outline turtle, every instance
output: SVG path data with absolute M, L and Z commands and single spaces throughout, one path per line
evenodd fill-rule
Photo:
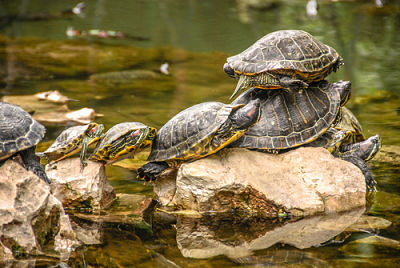
M 95 149 L 94 153 L 89 158 L 89 160 L 101 162 L 108 165 L 127 158 L 132 158 L 137 153 L 150 146 L 157 133 L 157 129 L 138 122 L 124 122 L 115 125 L 107 131 L 105 135 L 103 136 Z
M 300 30 L 282 30 L 270 33 L 261 38 L 248 48 L 239 54 L 229 57 L 223 67 L 224 72 L 229 76 L 239 80 L 235 90 L 230 99 L 231 99 L 243 88 L 251 86 L 263 89 L 275 89 L 282 88 L 287 90 L 307 88 L 309 83 L 321 81 L 333 71 L 335 71 L 343 64 L 343 60 L 336 50 L 318 40 L 308 33 Z
M 368 161 L 372 159 L 379 151 L 381 147 L 381 138 L 378 134 L 370 137 L 367 139 L 362 130 L 360 123 L 351 111 L 347 107 L 342 107 L 341 117 L 338 123 L 317 139 L 309 144 L 309 146 L 316 147 L 323 147 L 327 149 L 335 156 L 352 163 L 358 167 L 363 173 L 365 177 L 367 186 L 369 190 L 374 191 L 376 190 L 376 183 L 366 163 Z
M 252 127 L 238 140 L 230 145 L 232 147 L 249 148 L 266 150 L 272 152 L 297 147 L 312 142 L 327 131 L 331 126 L 335 124 L 340 116 L 341 108 L 349 100 L 351 93 L 351 82 L 342 80 L 335 83 L 328 83 L 325 79 L 319 82 L 311 83 L 307 90 L 289 92 L 282 90 L 272 91 L 268 91 L 256 88 L 252 88 L 246 91 L 237 98 L 232 104 L 245 104 L 255 99 L 260 99 L 262 104 L 262 114 L 260 120 Z
M 152 145 L 151 152 L 147 160 L 150 161 L 138 169 L 138 177 L 150 181 L 154 181 L 166 169 L 170 167 L 178 167 L 181 163 L 196 160 L 207 156 L 220 150 L 230 143 L 238 139 L 253 125 L 258 121 L 261 113 L 261 104 L 259 100 L 252 100 L 245 105 L 243 104 L 232 105 L 219 102 L 206 102 L 194 105 L 178 113 L 165 124 L 159 131 Z
M 19 155 L 21 157 L 23 164 L 26 169 L 31 171 L 44 181 L 49 184 L 51 183 L 35 154 L 36 145 L 44 138 L 46 131 L 45 127 L 31 117 L 32 116 L 20 107 L 6 102 L 0 102 L 0 165 L 4 163 L 9 158 L 15 155 Z
M 94 122 L 87 124 L 78 126 L 70 127 L 66 129 L 57 137 L 55 141 L 47 150 L 43 152 L 40 156 L 46 156 L 53 164 L 68 157 L 80 151 L 81 151 L 80 157 L 81 161 L 81 168 L 87 165 L 85 158 L 87 149 L 89 145 L 95 144 L 101 137 L 104 128 L 104 124 L 98 124 Z

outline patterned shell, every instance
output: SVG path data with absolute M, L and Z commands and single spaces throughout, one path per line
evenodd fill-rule
M 181 160 L 190 160 L 190 157 L 194 155 L 205 154 L 208 152 L 201 152 L 201 143 L 208 143 L 208 138 L 214 134 L 227 119 L 235 106 L 216 102 L 205 102 L 190 107 L 180 112 L 171 119 L 159 130 L 158 134 L 153 142 L 151 153 L 148 159 L 150 161 L 162 161 L 178 159 Z
M 46 131 L 45 127 L 32 118 L 31 115 L 19 107 L 5 102 L 0 102 L 0 160 L 6 159 L 15 153 L 29 148 L 39 143 L 44 137 Z
M 327 76 L 330 72 L 335 71 L 342 63 L 342 59 L 334 49 L 324 44 L 306 32 L 298 30 L 283 30 L 270 33 L 259 40 L 243 52 L 237 55 L 228 58 L 227 62 L 234 71 L 240 74 L 253 75 L 265 72 L 274 72 L 282 74 L 292 73 L 304 80 L 317 81 L 322 79 Z
M 230 146 L 234 147 L 251 148 L 272 150 L 285 149 L 302 145 L 311 142 L 327 131 L 332 126 L 340 111 L 341 96 L 345 95 L 344 91 L 349 91 L 351 83 L 343 81 L 331 84 L 325 81 L 320 82 L 310 85 L 308 89 L 301 92 L 295 91 L 291 94 L 283 90 L 275 91 L 269 91 L 253 88 L 245 92 L 234 101 L 233 104 L 243 103 L 247 103 L 249 99 L 260 98 L 262 101 L 262 114 L 259 122 L 255 125 L 242 137 Z
M 139 122 L 123 122 L 125 123 L 120 123 L 110 128 L 102 138 L 96 148 L 94 154 L 93 152 L 93 156 L 95 155 L 101 150 L 111 145 L 112 142 L 129 133 L 133 130 L 137 130 L 142 128 L 146 128 L 147 126 Z

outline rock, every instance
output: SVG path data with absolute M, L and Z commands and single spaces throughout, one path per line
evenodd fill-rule
M 385 229 L 392 225 L 392 222 L 383 218 L 372 216 L 367 215 L 363 215 L 354 223 L 347 228 L 346 231 L 351 232 L 369 232 L 369 233 L 373 232 L 377 230 Z
M 252 215 L 256 214 L 263 217 L 277 217 L 280 212 L 288 212 L 293 215 L 304 216 L 322 213 L 348 211 L 352 209 L 365 206 L 366 183 L 362 172 L 352 164 L 334 157 L 326 150 L 322 148 L 310 148 L 302 147 L 295 150 L 280 154 L 269 154 L 243 149 L 225 149 L 209 157 L 194 162 L 182 164 L 178 171 L 175 186 L 175 193 L 171 200 L 172 186 L 175 180 L 171 178 L 155 182 L 154 190 L 156 198 L 165 206 L 175 206 L 179 209 L 194 210 L 201 212 L 210 211 L 224 212 L 234 209 Z M 168 191 L 162 191 L 164 183 Z
M 348 226 L 356 221 L 364 211 L 364 207 L 356 210 L 337 214 L 330 214 L 305 218 L 294 222 L 280 223 L 252 218 L 245 219 L 241 218 L 235 219 L 231 214 L 224 218 L 214 215 L 200 219 L 190 218 L 178 218 L 176 226 L 177 231 L 176 238 L 178 247 L 184 257 L 195 258 L 209 258 L 220 255 L 225 255 L 230 258 L 239 258 L 253 255 L 255 251 L 269 248 L 277 244 L 287 244 L 300 249 L 304 249 L 319 245 L 331 239 L 342 232 Z
M 56 90 L 52 91 L 40 92 L 34 95 L 36 98 L 42 101 L 46 101 L 55 103 L 59 103 L 63 104 L 67 103 L 70 99 L 67 97 L 61 94 L 58 90 Z
M 110 207 L 116 197 L 113 189 L 107 179 L 104 166 L 100 163 L 91 161 L 88 161 L 88 164 L 82 172 L 80 170 L 80 158 L 68 158 L 50 166 L 47 164 L 46 169 L 47 176 L 52 180 L 51 189 L 54 195 L 62 202 L 65 207 L 74 208 L 104 209 Z
M 1 254 L 9 257 L 11 250 L 13 257 L 22 257 L 30 255 L 44 254 L 45 249 L 51 248 L 60 254 L 61 259 L 67 257 L 71 250 L 79 244 L 71 227 L 68 215 L 66 215 L 60 201 L 55 198 L 50 192 L 50 188 L 48 184 L 41 180 L 33 173 L 24 169 L 23 167 L 13 160 L 8 160 L 0 168 L 0 248 Z

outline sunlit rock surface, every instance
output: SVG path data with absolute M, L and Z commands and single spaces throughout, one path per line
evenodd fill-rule
M 305 249 L 315 246 L 319 246 L 323 243 L 328 242 L 343 231 L 347 227 L 358 220 L 364 211 L 364 207 L 355 210 L 338 214 L 331 214 L 311 217 L 292 222 L 272 222 L 268 220 L 263 221 L 252 218 L 245 219 L 239 219 L 235 222 L 234 217 L 230 216 L 223 218 L 216 216 L 204 217 L 200 219 L 188 218 L 178 218 L 176 227 L 177 231 L 176 237 L 178 246 L 183 256 L 193 258 L 209 258 L 220 255 L 225 255 L 231 258 L 240 258 L 253 255 L 254 251 L 265 249 L 281 243 L 290 245 L 299 249 Z
M 364 176 L 360 170 L 352 164 L 334 157 L 326 150 L 322 148 L 301 148 L 277 155 L 241 149 L 225 149 L 214 155 L 191 163 L 185 163 L 179 168 L 176 180 L 175 190 L 170 189 L 175 181 L 173 178 L 157 180 L 154 189 L 157 199 L 164 205 L 176 206 L 180 209 L 196 210 L 201 212 L 210 211 L 229 211 L 233 209 L 249 214 L 265 217 L 277 217 L 280 212 L 286 212 L 296 215 L 305 216 L 323 213 L 347 211 L 359 207 L 363 207 L 366 203 L 365 198 L 366 188 Z M 165 183 L 167 191 L 162 190 Z
M 65 213 L 60 201 L 51 194 L 49 185 L 35 175 L 31 172 L 26 170 L 19 164 L 12 160 L 8 160 L 0 168 L 0 252 L 5 258 L 10 257 L 10 251 L 14 257 L 22 257 L 30 255 L 43 254 L 44 248 L 48 249 L 49 247 L 59 253 L 62 259 L 67 258 L 72 248 L 78 244 L 75 234 L 72 230 L 70 223 L 69 218 Z
M 115 198 L 115 194 L 113 188 L 109 183 L 106 176 L 104 167 L 101 163 L 90 161 L 83 171 L 80 170 L 80 158 L 68 158 L 58 162 L 52 166 L 48 165 L 46 167 L 46 173 L 52 182 L 51 187 L 53 194 L 62 202 L 65 207 L 74 208 L 80 207 L 95 209 L 101 209 L 108 208 L 113 202 Z

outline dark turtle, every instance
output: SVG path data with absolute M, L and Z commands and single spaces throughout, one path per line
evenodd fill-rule
M 241 53 L 228 58 L 224 66 L 225 73 L 234 78 L 238 78 L 239 81 L 231 99 L 238 93 L 240 89 L 251 86 L 264 89 L 273 89 L 282 88 L 286 89 L 301 88 L 306 88 L 308 83 L 321 81 L 330 73 L 337 70 L 343 63 L 342 59 L 334 49 L 324 44 L 305 31 L 295 30 L 282 30 L 268 34 Z
M 245 105 L 241 104 L 235 105 L 216 102 L 208 102 L 195 105 L 180 112 L 171 119 L 160 129 L 156 138 L 153 143 L 151 153 L 148 159 L 150 162 L 141 167 L 138 171 L 138 176 L 150 181 L 155 180 L 167 167 L 175 167 L 185 161 L 191 161 L 205 157 L 218 151 L 239 138 L 258 120 L 261 112 L 260 107 L 260 102 L 257 100 L 252 100 Z
M 316 83 L 311 84 L 307 90 L 289 92 L 281 90 L 277 91 L 267 91 L 256 88 L 249 89 L 237 98 L 232 104 L 245 104 L 254 99 L 260 99 L 262 103 L 262 114 L 259 122 L 249 129 L 247 133 L 230 146 L 237 147 L 259 149 L 274 151 L 297 147 L 311 142 L 316 139 L 328 130 L 335 122 L 340 112 L 340 107 L 346 103 L 350 95 L 351 83 L 347 81 L 341 81 L 331 84 L 324 80 Z
M 46 131 L 45 127 L 32 118 L 31 115 L 19 107 L 5 102 L 0 102 L 0 162 L 3 162 L 14 155 L 19 154 L 23 162 L 26 169 L 31 171 L 46 182 L 51 183 L 37 158 L 35 154 L 35 147 L 44 137 Z
M 150 146 L 157 132 L 155 128 L 150 127 L 138 122 L 125 122 L 112 126 L 101 139 L 94 152 L 89 159 L 90 160 L 102 162 L 108 165 L 126 158 L 131 158 L 140 151 Z
M 95 123 L 91 123 L 86 125 L 80 126 L 76 126 L 65 129 L 56 139 L 54 143 L 45 151 L 43 153 L 48 159 L 54 163 L 66 158 L 80 151 L 81 167 L 83 167 L 87 164 L 85 159 L 87 148 L 89 145 L 93 144 L 99 140 L 104 129 L 104 125 Z
M 357 119 L 351 111 L 345 107 L 342 107 L 341 117 L 339 121 L 335 126 L 330 128 L 327 132 L 322 135 L 316 140 L 309 144 L 309 146 L 318 147 L 324 147 L 330 151 L 335 156 L 352 163 L 361 169 L 366 179 L 367 187 L 371 190 L 375 190 L 376 182 L 370 172 L 366 162 L 374 157 L 379 151 L 381 147 L 381 139 L 379 135 L 376 135 L 366 139 L 364 135 L 360 124 Z

